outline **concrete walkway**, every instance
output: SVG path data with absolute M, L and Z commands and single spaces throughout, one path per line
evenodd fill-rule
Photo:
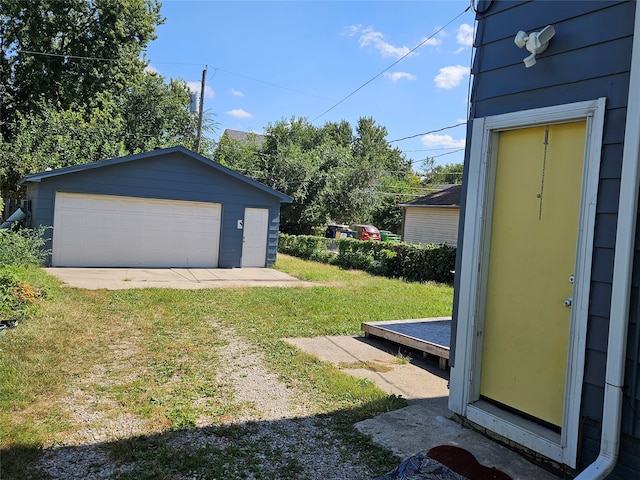
M 559 478 L 536 466 L 514 452 L 482 435 L 459 424 L 451 419 L 453 413 L 447 408 L 448 396 L 448 373 L 438 368 L 438 362 L 415 358 L 405 364 L 406 359 L 398 355 L 398 345 L 372 338 L 341 336 L 325 336 L 310 338 L 290 338 L 284 340 L 299 349 L 340 367 L 344 372 L 360 378 L 366 378 L 374 382 L 384 391 L 404 397 L 410 406 L 357 423 L 356 428 L 362 433 L 371 437 L 374 442 L 390 450 L 401 459 L 420 453 L 425 453 L 432 447 L 445 444 L 459 446 L 471 452 L 484 465 L 496 467 L 509 475 L 515 480 L 555 480 Z M 374 369 L 362 368 L 369 363 Z
M 67 286 L 92 290 L 99 289 L 115 290 L 137 288 L 159 288 L 192 289 L 234 287 L 249 287 L 260 286 L 279 287 L 312 286 L 313 282 L 305 282 L 280 271 L 269 268 L 206 269 L 188 269 L 176 268 L 166 269 L 104 268 L 44 268 L 45 272 L 58 278 Z

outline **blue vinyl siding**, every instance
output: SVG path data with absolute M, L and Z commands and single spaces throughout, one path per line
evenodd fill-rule
M 614 253 L 621 170 L 634 28 L 635 1 L 533 1 L 521 2 L 496 0 L 486 12 L 478 14 L 478 28 L 475 45 L 477 49 L 472 70 L 474 80 L 471 95 L 471 118 L 475 118 L 606 97 L 606 108 L 596 217 L 586 358 L 582 403 L 583 431 L 580 445 L 579 470 L 596 459 L 599 448 Z M 640 344 L 640 329 L 637 325 L 640 283 L 640 255 L 636 255 L 630 320 L 625 407 L 623 414 L 623 443 L 619 465 L 609 478 L 640 478 L 640 441 L 640 389 L 638 355 Z M 548 49 L 538 57 L 536 65 L 528 70 L 521 61 L 530 53 L 513 45 L 517 30 L 538 31 L 550 24 L 554 25 L 556 33 Z M 486 1 L 480 1 L 479 10 L 490 4 Z M 640 252 L 640 237 L 637 237 L 636 250 Z M 461 219 L 460 241 L 463 236 Z
M 232 175 L 195 159 L 187 150 L 155 156 L 151 155 L 127 162 L 108 164 L 103 166 L 52 176 L 44 176 L 37 182 L 27 179 L 28 195 L 32 211 L 31 225 L 53 225 L 54 205 L 56 192 L 116 195 L 133 197 L 222 203 L 222 217 L 219 260 L 219 267 L 224 268 L 240 267 L 242 248 L 242 230 L 237 229 L 237 221 L 244 218 L 244 211 L 246 207 L 268 208 L 270 217 L 266 265 L 272 265 L 276 260 L 281 197 L 272 194 L 265 188 L 257 188 L 239 175 Z

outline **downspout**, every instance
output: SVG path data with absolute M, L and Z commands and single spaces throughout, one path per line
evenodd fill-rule
M 638 165 L 640 157 L 640 7 L 636 1 L 635 21 L 624 144 L 614 262 L 605 383 L 601 439 L 599 457 L 573 480 L 589 480 L 604 479 L 614 468 L 617 462 L 620 444 L 621 423 L 630 296 L 635 239 L 640 169 Z

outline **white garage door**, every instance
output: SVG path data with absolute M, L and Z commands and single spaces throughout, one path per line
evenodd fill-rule
M 212 203 L 139 198 L 103 195 L 74 194 L 57 192 L 55 201 L 52 258 L 52 266 L 87 267 L 154 267 L 158 268 L 177 267 L 217 267 L 221 217 L 221 205 Z

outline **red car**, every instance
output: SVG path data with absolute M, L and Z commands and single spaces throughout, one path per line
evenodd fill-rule
M 376 227 L 372 225 L 367 225 L 359 224 L 357 225 L 352 225 L 351 228 L 355 233 L 355 238 L 363 240 L 381 241 L 380 231 Z

